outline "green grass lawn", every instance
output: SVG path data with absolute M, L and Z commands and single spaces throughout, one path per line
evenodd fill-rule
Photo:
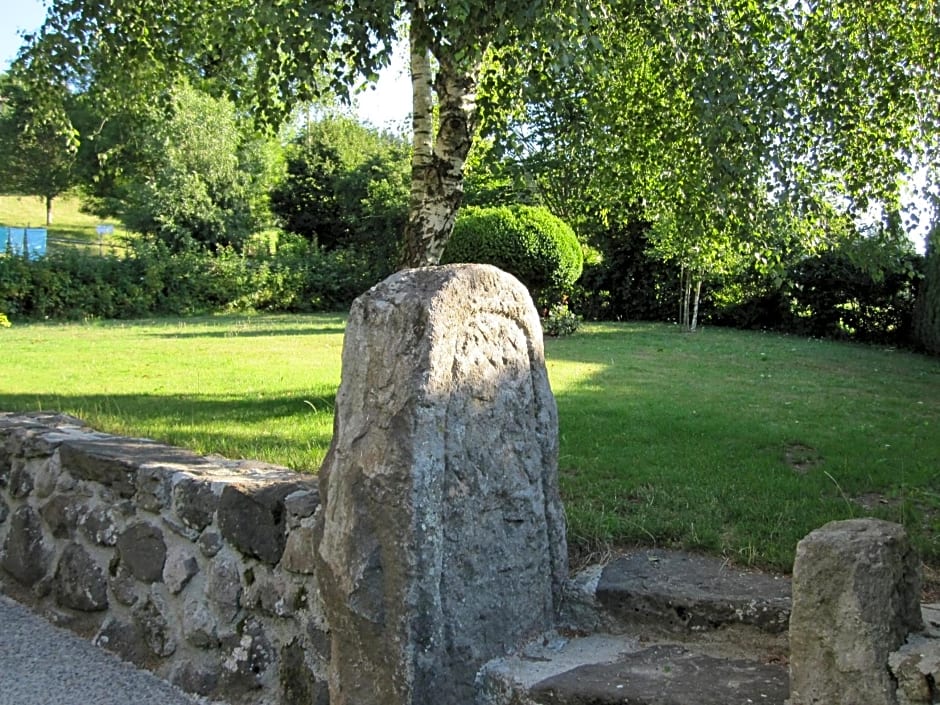
M 559 406 L 561 481 L 572 547 L 583 552 L 614 545 L 639 544 L 690 548 L 724 556 L 734 562 L 789 570 L 796 542 L 811 530 L 832 519 L 871 515 L 905 523 L 930 566 L 940 565 L 940 360 L 903 351 L 711 328 L 689 336 L 670 326 L 649 324 L 589 324 L 572 338 L 545 341 L 549 373 Z M 260 459 L 307 471 L 318 468 L 331 437 L 333 400 L 339 380 L 344 318 L 337 316 L 224 316 L 193 319 L 75 324 L 29 324 L 0 330 L 0 410 L 62 410 L 104 431 L 155 438 L 203 452 Z

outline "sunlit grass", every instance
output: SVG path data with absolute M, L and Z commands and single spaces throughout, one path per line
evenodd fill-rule
M 590 324 L 572 338 L 546 340 L 547 365 L 559 406 L 561 479 L 572 545 L 636 544 L 692 548 L 726 556 L 734 561 L 788 569 L 798 539 L 831 519 L 871 515 L 905 523 L 925 558 L 940 566 L 940 360 L 901 351 L 773 335 L 711 329 L 690 336 L 668 325 Z M 223 316 L 192 319 L 113 323 L 16 325 L 0 331 L 0 410 L 54 409 L 71 413 L 104 431 L 155 438 L 206 453 L 257 459 L 315 472 L 327 449 L 332 431 L 333 400 L 339 381 L 344 319 L 337 316 Z

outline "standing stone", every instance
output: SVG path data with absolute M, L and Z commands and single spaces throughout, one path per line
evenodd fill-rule
M 333 443 L 319 475 L 324 510 L 317 521 L 317 574 L 332 635 L 330 689 L 331 705 L 422 705 L 426 703 L 468 704 L 474 701 L 474 678 L 481 665 L 553 626 L 556 603 L 567 569 L 563 511 L 557 490 L 557 414 L 544 363 L 540 321 L 527 291 L 516 279 L 490 266 L 465 265 L 398 272 L 354 302 L 345 334 L 342 381 L 337 397 Z
M 897 705 L 896 684 L 889 671 L 889 655 L 901 645 L 910 632 L 921 629 L 919 560 L 902 526 L 875 519 L 858 519 L 830 523 L 812 532 L 798 544 L 792 580 L 793 601 L 790 622 L 790 705 L 812 705 L 845 703 L 871 705 Z

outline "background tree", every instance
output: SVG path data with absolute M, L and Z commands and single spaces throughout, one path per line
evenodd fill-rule
M 396 136 L 374 130 L 344 116 L 327 116 L 304 126 L 288 148 L 286 178 L 271 193 L 272 208 L 286 230 L 306 237 L 329 250 L 349 245 L 368 250 L 375 258 L 387 261 L 396 259 L 407 214 L 410 151 L 406 142 Z
M 73 127 L 70 111 L 74 110 L 74 101 L 68 91 L 60 87 L 37 93 L 14 75 L 4 75 L 0 81 L 0 191 L 44 198 L 46 210 L 46 226 L 53 223 L 53 200 L 77 183 L 76 160 L 79 142 L 77 130 Z

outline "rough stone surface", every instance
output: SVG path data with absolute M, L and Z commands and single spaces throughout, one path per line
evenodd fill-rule
M 244 555 L 254 557 L 272 566 L 280 560 L 286 541 L 286 516 L 283 498 L 301 487 L 283 484 L 271 485 L 246 484 L 242 485 L 227 484 L 222 493 L 218 509 L 219 526 L 223 537 L 239 549 Z
M 596 589 L 597 600 L 607 610 L 626 623 L 654 620 L 658 625 L 669 625 L 677 630 L 693 632 L 721 628 L 733 623 L 750 625 L 771 633 L 779 633 L 787 630 L 790 613 L 790 584 L 788 579 L 730 567 L 719 558 L 665 550 L 635 551 L 613 561 L 604 568 Z
M 940 683 L 940 639 L 935 637 L 931 638 L 923 635 L 911 635 L 907 642 L 896 652 L 889 655 L 889 667 L 898 684 L 897 691 L 898 705 L 934 705 L 940 696 L 936 689 Z
M 298 568 L 309 567 L 312 551 L 311 526 L 317 505 L 317 479 L 263 463 L 204 457 L 142 439 L 123 438 L 95 432 L 73 419 L 51 414 L 0 414 L 0 588 L 61 625 L 92 639 L 126 659 L 192 691 L 231 705 L 283 705 L 300 692 L 323 704 L 329 653 L 328 629 L 316 585 L 309 574 L 288 570 L 277 562 L 285 543 L 294 545 L 291 561 Z M 217 509 L 225 487 L 239 488 L 227 511 L 223 533 Z M 280 654 L 293 660 L 284 673 L 301 679 L 303 685 L 287 687 L 281 676 Z
M 212 523 L 219 498 L 213 490 L 210 482 L 186 477 L 173 488 L 173 499 L 176 512 L 185 524 L 195 530 L 200 532 Z
M 100 611 L 108 608 L 107 581 L 103 570 L 80 544 L 73 543 L 66 546 L 59 560 L 53 582 L 53 592 L 58 605 L 82 611 Z
M 329 705 L 329 696 L 327 684 L 318 680 L 306 663 L 303 647 L 299 642 L 293 641 L 281 649 L 279 677 L 281 684 L 281 690 L 284 695 L 284 705 Z
M 530 688 L 531 701 L 540 705 L 610 705 L 627 703 L 631 705 L 726 705 L 756 703 L 771 705 L 784 705 L 787 697 L 787 675 L 785 667 L 744 660 L 724 660 L 690 653 L 679 646 L 657 646 L 624 656 L 613 663 L 586 665 L 543 681 Z M 829 705 L 851 701 L 838 701 L 824 701 Z
M 798 544 L 792 581 L 793 601 L 790 625 L 790 659 L 791 705 L 816 705 L 822 703 L 863 703 L 867 705 L 897 705 L 896 686 L 888 668 L 888 655 L 899 648 L 909 633 L 923 627 L 919 602 L 920 586 L 920 563 L 902 526 L 875 519 L 858 519 L 830 523 L 812 532 Z
M 282 567 L 291 572 L 311 575 L 315 573 L 314 532 L 312 527 L 299 527 L 291 532 L 286 542 L 281 562 Z
M 162 532 L 157 528 L 145 522 L 140 522 L 130 526 L 120 534 L 116 543 L 117 549 L 122 563 L 133 576 L 139 580 L 150 583 L 161 581 L 166 557 L 166 546 Z
M 163 570 L 163 581 L 172 594 L 179 594 L 194 576 L 199 572 L 199 565 L 197 560 L 191 552 L 181 548 L 168 551 Z
M 9 529 L 0 554 L 0 566 L 14 577 L 21 585 L 32 586 L 39 582 L 49 571 L 51 559 L 51 550 L 46 543 L 39 515 L 29 505 L 22 505 L 11 516 Z
M 334 438 L 321 472 L 320 493 L 324 508 L 318 520 L 317 575 L 332 632 L 331 705 L 384 705 L 473 702 L 474 677 L 482 663 L 515 647 L 520 641 L 551 627 L 567 565 L 563 515 L 557 489 L 557 416 L 544 365 L 540 321 L 526 289 L 514 278 L 489 266 L 464 265 L 401 271 L 355 300 L 345 334 L 342 382 L 337 397 Z

